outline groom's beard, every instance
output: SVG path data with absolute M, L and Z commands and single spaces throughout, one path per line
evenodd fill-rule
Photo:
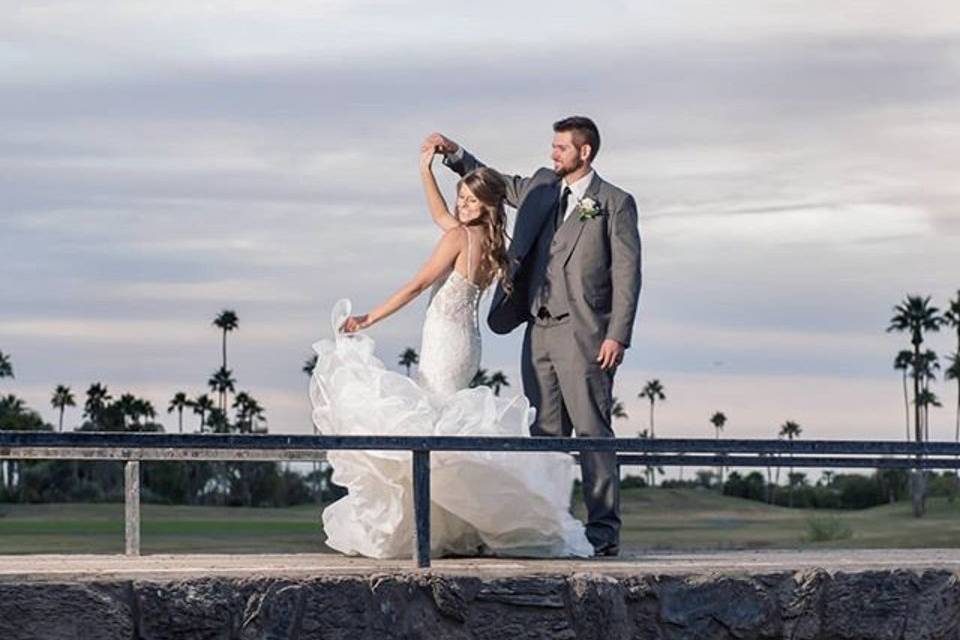
M 578 157 L 575 162 L 571 165 L 562 165 L 554 169 L 554 171 L 559 178 L 563 178 L 567 175 L 574 172 L 583 167 L 585 163 Z

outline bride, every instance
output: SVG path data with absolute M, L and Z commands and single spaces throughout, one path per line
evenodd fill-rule
M 316 342 L 317 364 L 311 378 L 310 392 L 315 426 L 320 433 L 341 435 L 378 434 L 488 436 L 527 436 L 534 411 L 522 395 L 507 400 L 496 397 L 488 387 L 468 388 L 480 365 L 481 347 L 477 308 L 482 293 L 497 281 L 509 292 L 504 182 L 493 170 L 483 167 L 465 176 L 458 185 L 455 213 L 451 214 L 433 176 L 432 164 L 436 149 L 426 146 L 420 156 L 420 172 L 432 218 L 444 233 L 427 262 L 408 283 L 368 314 L 351 315 L 350 302 L 341 299 L 333 310 L 334 339 Z M 572 457 L 561 453 L 435 452 L 431 457 L 431 554 L 486 554 L 530 556 L 590 556 L 593 552 L 581 524 L 568 513 L 574 472 Z M 332 480 L 348 489 L 348 495 L 327 507 L 322 515 L 327 545 L 343 553 L 378 558 L 410 557 L 414 534 L 410 453 L 405 451 L 331 451 L 328 458 L 334 469 Z M 374 341 L 362 331 L 396 312 L 429 288 L 433 288 L 423 324 L 418 377 L 416 381 L 387 369 L 374 354 Z

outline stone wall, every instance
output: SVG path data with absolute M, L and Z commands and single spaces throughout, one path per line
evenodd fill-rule
M 900 570 L 845 573 L 811 570 L 763 574 L 645 575 L 611 577 L 600 573 L 500 578 L 483 578 L 422 573 L 317 577 L 302 579 L 254 578 L 209 578 L 168 581 L 67 582 L 18 580 L 0 582 L 0 640 L 253 640 L 369 640 L 385 638 L 526 639 L 594 639 L 598 640 L 700 638 L 884 639 L 960 638 L 960 585 L 955 572 Z

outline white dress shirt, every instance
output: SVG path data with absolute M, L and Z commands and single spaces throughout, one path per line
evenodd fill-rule
M 560 197 L 562 198 L 563 189 L 569 187 L 571 192 L 567 202 L 567 208 L 564 214 L 564 221 L 577 206 L 579 202 L 584 196 L 594 176 L 594 172 L 591 168 L 591 171 L 571 184 L 567 184 L 566 178 L 563 179 L 560 191 Z

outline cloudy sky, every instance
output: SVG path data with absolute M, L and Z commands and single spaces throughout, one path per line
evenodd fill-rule
M 329 309 L 342 296 L 365 310 L 385 297 L 416 269 L 438 237 L 424 208 L 416 168 L 418 144 L 433 129 L 445 132 L 498 169 L 525 174 L 547 163 L 552 121 L 573 113 L 594 116 L 605 138 L 596 167 L 604 177 L 636 195 L 640 207 L 645 279 L 635 339 L 615 389 L 631 416 L 617 427 L 624 436 L 647 426 L 646 408 L 636 396 L 645 380 L 657 377 L 669 397 L 657 410 L 658 436 L 711 436 L 708 419 L 715 409 L 727 412 L 729 437 L 772 436 L 786 418 L 800 422 L 805 437 L 900 438 L 905 431 L 900 382 L 890 363 L 907 339 L 883 333 L 893 306 L 908 292 L 931 294 L 941 308 L 960 286 L 960 216 L 955 161 L 960 142 L 960 10 L 954 1 L 834 0 L 713 2 L 690 0 L 596 3 L 281 1 L 46 1 L 25 3 L 0 0 L 0 344 L 17 371 L 0 391 L 18 393 L 54 421 L 48 401 L 54 385 L 69 384 L 80 397 L 92 381 L 145 396 L 160 408 L 179 389 L 196 396 L 219 363 L 219 334 L 209 323 L 223 307 L 237 310 L 241 328 L 230 336 L 231 363 L 240 385 L 266 404 L 273 432 L 307 433 L 310 428 L 303 363 L 313 341 L 330 335 Z M 371 332 L 391 367 L 404 346 L 418 346 L 422 299 Z M 505 370 L 518 391 L 518 338 L 485 335 L 484 367 Z M 933 437 L 952 437 L 952 408 L 933 413 Z M 931 340 L 941 354 L 956 347 L 949 334 Z M 947 408 L 955 404 L 956 388 L 937 384 Z

